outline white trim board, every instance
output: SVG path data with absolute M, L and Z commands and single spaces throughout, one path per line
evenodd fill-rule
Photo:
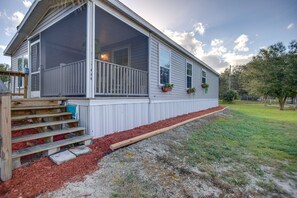
M 149 99 L 119 99 L 121 100 L 117 99 L 111 100 L 112 99 L 104 100 L 100 100 L 94 99 L 92 100 L 69 100 L 69 103 L 86 106 L 93 106 L 110 105 L 127 104 L 138 104 L 149 103 Z

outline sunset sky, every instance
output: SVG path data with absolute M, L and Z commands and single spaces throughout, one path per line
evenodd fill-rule
M 262 48 L 281 41 L 287 46 L 291 40 L 297 39 L 297 0 L 194 0 L 119 0 L 142 17 L 192 53 L 218 71 L 221 71 L 229 65 L 243 64 L 247 62 Z M 0 5 L 0 63 L 5 63 L 10 64 L 10 57 L 3 57 L 3 51 L 6 47 L 16 31 L 16 26 L 20 23 L 33 1 L 31 0 L 1 0 Z

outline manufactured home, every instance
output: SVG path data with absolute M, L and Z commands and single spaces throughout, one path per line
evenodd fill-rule
M 87 133 L 93 137 L 99 137 L 116 132 L 134 128 L 143 125 L 184 114 L 218 106 L 219 75 L 216 71 L 183 48 L 117 0 L 102 0 L 70 1 L 66 4 L 64 0 L 35 0 L 22 22 L 18 27 L 17 32 L 9 44 L 4 54 L 11 57 L 11 66 L 14 71 L 22 71 L 29 70 L 28 83 L 28 98 L 67 98 L 68 103 L 76 107 L 75 111 L 80 125 L 86 128 Z M 165 91 L 162 87 L 169 84 L 175 85 L 171 91 Z M 189 89 L 196 92 L 190 94 Z M 18 80 L 19 85 L 24 83 Z M 209 85 L 206 89 L 203 85 Z

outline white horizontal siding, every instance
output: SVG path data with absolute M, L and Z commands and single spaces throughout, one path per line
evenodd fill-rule
M 100 137 L 117 132 L 132 129 L 144 125 L 177 116 L 209 108 L 218 106 L 218 101 L 215 97 L 214 99 L 201 99 L 169 100 L 152 100 L 150 103 L 148 99 L 137 99 L 121 100 L 117 99 L 103 100 L 72 100 L 68 103 L 79 105 L 79 113 L 80 125 L 86 127 L 89 134 L 95 137 Z

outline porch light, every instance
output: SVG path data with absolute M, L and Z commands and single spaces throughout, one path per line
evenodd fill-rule
M 102 53 L 104 54 L 100 54 L 100 59 L 104 61 L 109 61 L 109 54 L 107 53 Z

